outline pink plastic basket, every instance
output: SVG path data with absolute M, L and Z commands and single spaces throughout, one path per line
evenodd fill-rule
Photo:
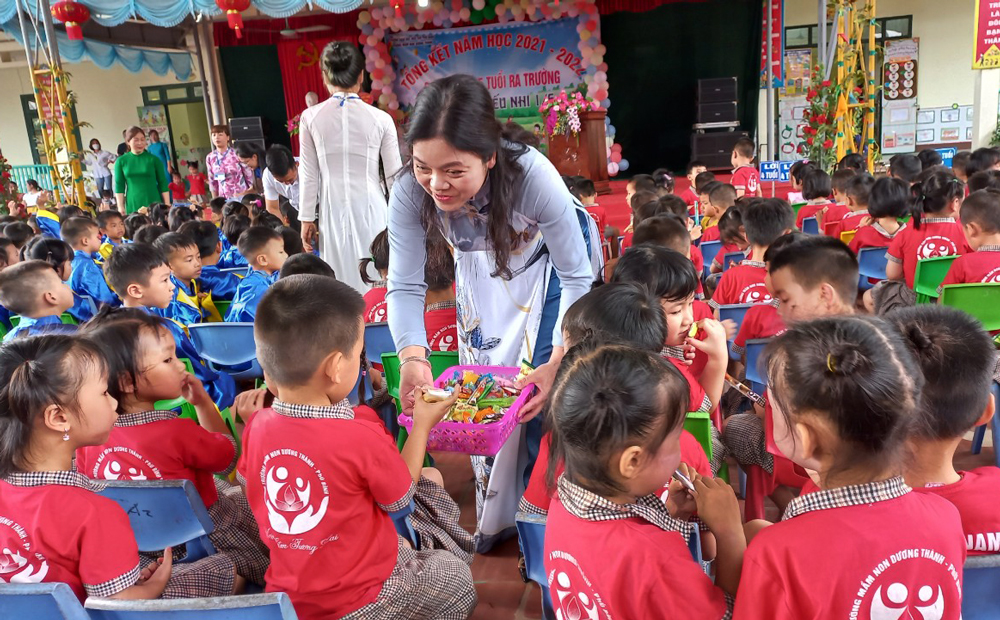
M 482 424 L 448 421 L 437 424 L 429 434 L 427 449 L 431 451 L 443 451 L 485 456 L 495 456 L 516 428 L 520 410 L 534 392 L 534 385 L 527 385 L 504 415 L 501 420 L 490 424 Z M 520 369 L 512 367 L 467 365 L 448 368 L 435 380 L 435 386 L 442 387 L 451 379 L 456 371 L 471 371 L 480 374 L 490 373 L 497 377 L 502 377 L 514 380 Z M 413 424 L 413 418 L 405 413 L 398 416 L 399 424 L 411 432 Z

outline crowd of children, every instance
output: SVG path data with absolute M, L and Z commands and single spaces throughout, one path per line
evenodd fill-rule
M 561 325 L 566 352 L 548 397 L 544 436 L 519 509 L 546 520 L 544 563 L 549 597 L 558 617 L 797 619 L 827 617 L 961 617 L 962 567 L 968 555 L 1000 553 L 1000 514 L 994 505 L 1000 468 L 956 469 L 953 458 L 963 436 L 994 416 L 993 386 L 1000 368 L 991 335 L 969 314 L 937 304 L 916 304 L 916 265 L 924 259 L 956 255 L 940 286 L 1000 281 L 1000 151 L 975 151 L 944 167 L 934 155 L 895 156 L 885 177 L 874 178 L 858 155 L 845 157 L 831 174 L 806 161 L 793 164 L 790 199 L 763 197 L 751 141 L 743 138 L 732 149 L 732 178 L 720 179 L 695 160 L 685 170 L 690 185 L 678 196 L 669 170 L 634 176 L 626 187 L 631 220 L 619 240 L 588 178 L 566 177 L 594 263 L 595 288 L 568 309 Z M 478 602 L 470 568 L 475 547 L 438 470 L 425 466 L 428 437 L 459 395 L 437 400 L 419 386 L 411 431 L 399 447 L 377 410 L 386 398 L 381 376 L 365 352 L 365 325 L 387 322 L 388 230 L 377 235 L 357 268 L 372 290 L 362 297 L 301 244 L 293 208 L 272 213 L 258 194 L 196 206 L 154 204 L 137 214 L 50 207 L 42 193 L 28 222 L 8 215 L 0 231 L 0 320 L 6 330 L 0 362 L 0 577 L 9 582 L 63 581 L 80 597 L 150 598 L 218 596 L 258 588 L 287 592 L 300 618 L 468 618 Z M 218 552 L 194 563 L 174 564 L 178 552 L 140 553 L 124 512 L 100 494 L 100 480 L 157 480 L 191 480 L 215 527 L 210 539 Z M 459 336 L 453 249 L 439 233 L 427 239 L 425 326 L 432 351 L 457 351 Z M 188 328 L 210 322 L 251 323 L 266 387 L 240 384 L 205 362 Z M 740 465 L 779 509 L 778 522 L 744 518 L 729 478 Z M 860 279 L 859 257 L 884 252 L 885 278 Z M 191 165 L 187 189 L 175 174 L 176 201 L 204 193 L 205 178 Z M 349 405 L 360 373 L 370 376 L 376 398 Z M 684 428 L 690 416 L 709 417 L 708 431 L 698 437 Z M 188 418 L 156 406 L 181 397 L 189 408 Z M 410 539 L 398 534 L 395 521 L 409 513 Z M 74 511 L 74 529 L 50 515 Z M 762 359 L 750 358 L 751 346 L 764 344 Z

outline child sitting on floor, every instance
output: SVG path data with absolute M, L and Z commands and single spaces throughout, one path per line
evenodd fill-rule
M 61 315 L 74 305 L 74 297 L 71 290 L 49 263 L 39 260 L 28 260 L 3 269 L 0 273 L 0 304 L 10 313 L 21 316 L 18 325 L 6 333 L 4 342 L 20 337 L 47 333 L 70 332 L 77 330 L 75 325 L 64 325 L 61 320 Z
M 910 192 L 906 184 L 898 179 L 884 177 L 875 181 L 871 186 L 868 199 L 868 212 L 872 220 L 871 224 L 860 226 L 849 245 L 850 249 L 857 254 L 862 249 L 869 247 L 889 247 L 893 238 L 907 224 L 900 224 L 899 219 L 905 216 L 909 210 Z
M 966 240 L 973 252 L 957 257 L 952 264 L 939 289 L 952 284 L 975 283 L 1000 283 L 1000 190 L 987 189 L 974 192 L 963 201 L 959 215 Z
M 155 309 L 166 309 L 173 299 L 174 286 L 170 278 L 170 268 L 164 255 L 152 245 L 141 243 L 132 243 L 115 248 L 105 267 L 111 285 L 120 292 L 125 307 L 140 308 L 150 313 Z M 204 385 L 219 409 L 225 409 L 233 404 L 236 389 L 232 377 L 223 372 L 216 373 L 208 367 L 190 339 L 186 328 L 176 321 L 167 320 L 166 325 L 174 337 L 176 356 L 190 360 L 195 375 Z
M 208 537 L 219 552 L 229 557 L 236 566 L 239 591 L 244 580 L 263 585 L 268 562 L 268 553 L 241 488 L 215 483 L 214 475 L 228 476 L 235 468 L 237 456 L 236 445 L 230 430 L 201 382 L 187 371 L 175 354 L 175 342 L 164 320 L 134 308 L 109 312 L 103 311 L 87 325 L 87 334 L 101 347 L 109 366 L 109 395 L 116 400 L 118 417 L 106 442 L 77 450 L 77 469 L 92 479 L 190 480 L 197 490 L 215 527 Z M 176 399 L 182 397 L 195 408 L 197 421 L 179 417 L 173 411 L 156 411 L 156 401 Z
M 214 301 L 232 301 L 241 278 L 230 272 L 224 272 L 219 268 L 218 263 L 221 257 L 221 242 L 218 236 L 218 229 L 213 223 L 204 221 L 186 223 L 181 227 L 180 232 L 190 237 L 197 246 L 201 262 L 201 270 L 198 280 L 201 291 L 210 295 Z
M 890 313 L 886 318 L 899 329 L 921 368 L 925 381 L 922 393 L 921 420 L 909 440 L 910 456 L 903 471 L 906 483 L 918 492 L 942 496 L 957 507 L 962 520 L 969 555 L 1000 554 L 997 534 L 1000 530 L 1000 469 L 992 466 L 981 467 L 970 471 L 956 471 L 953 461 L 956 451 L 964 436 L 975 427 L 989 423 L 996 410 L 990 391 L 997 350 L 978 322 L 967 314 L 955 309 L 925 304 Z
M 365 323 L 378 323 L 387 321 L 386 280 L 388 272 L 389 254 L 390 249 L 387 228 L 376 235 L 370 246 L 370 256 L 360 259 L 359 268 L 362 282 L 371 287 L 364 295 L 365 303 Z M 369 266 L 374 268 L 378 274 L 378 280 L 373 280 L 369 272 Z
M 440 403 L 425 402 L 421 385 L 413 413 L 414 427 L 401 453 L 378 424 L 356 417 L 346 398 L 356 384 L 364 342 L 363 299 L 353 288 L 328 277 L 297 274 L 278 281 L 261 300 L 254 325 L 259 358 L 270 386 L 282 396 L 269 408 L 259 410 L 247 422 L 238 469 L 249 502 L 272 555 L 266 577 L 267 591 L 287 592 L 301 620 L 316 620 L 335 617 L 378 617 L 395 615 L 386 610 L 406 610 L 404 616 L 419 618 L 466 618 L 477 604 L 470 570 L 472 538 L 457 525 L 459 509 L 440 485 L 440 472 L 422 469 L 428 433 L 457 399 L 457 394 Z M 416 551 L 397 534 L 390 516 L 416 501 L 412 524 L 421 542 Z
M 202 269 L 198 247 L 192 238 L 179 232 L 171 232 L 160 236 L 153 245 L 165 255 L 171 270 L 171 281 L 174 286 L 174 293 L 172 301 L 165 310 L 154 309 L 153 313 L 186 325 L 201 323 L 209 316 L 208 309 L 202 306 L 204 295 L 199 292 L 198 281 Z
M 250 266 L 249 274 L 241 280 L 229 310 L 225 318 L 226 322 L 253 322 L 257 306 L 268 287 L 274 283 L 282 266 L 287 258 L 282 237 L 276 230 L 265 227 L 251 226 L 240 236 L 238 244 L 239 253 L 246 258 Z
M 70 288 L 78 296 L 87 296 L 98 306 L 105 304 L 117 307 L 121 301 L 110 288 L 100 267 L 96 262 L 101 244 L 101 236 L 98 224 L 89 218 L 75 217 L 64 221 L 61 228 L 62 238 L 74 249 L 74 257 L 72 261 L 72 271 L 69 281 Z M 78 321 L 84 322 L 93 316 L 91 305 L 80 297 L 69 311 Z

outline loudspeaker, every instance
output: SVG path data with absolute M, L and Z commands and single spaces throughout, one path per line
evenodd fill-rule
M 263 141 L 264 135 L 261 117 L 242 117 L 229 119 L 230 132 L 230 136 L 233 141 L 258 140 Z
M 704 162 L 707 168 L 711 170 L 718 170 L 731 169 L 731 154 L 737 140 L 748 135 L 746 131 L 722 131 L 707 133 L 693 133 L 691 138 L 692 158 Z
M 737 77 L 722 78 L 702 79 L 698 80 L 698 103 L 702 104 L 719 102 L 738 101 L 737 90 Z
M 706 103 L 699 101 L 698 105 L 697 118 L 697 123 L 737 122 L 737 101 L 729 101 L 713 103 Z

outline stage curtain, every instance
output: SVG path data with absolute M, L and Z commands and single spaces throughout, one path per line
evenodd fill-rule
M 289 136 L 285 127 L 288 116 L 283 98 L 275 95 L 283 88 L 281 71 L 275 46 L 252 46 L 250 47 L 224 47 L 219 49 L 220 60 L 229 96 L 233 117 L 262 117 L 266 143 L 290 145 Z
M 320 59 L 324 46 L 335 39 L 328 38 L 304 41 L 288 40 L 278 43 L 277 52 L 281 73 L 285 107 L 289 118 L 301 113 L 305 108 L 305 97 L 308 92 L 315 92 L 321 101 L 328 99 L 328 92 L 323 82 Z M 290 136 L 293 153 L 298 154 L 298 136 Z
M 623 156 L 631 162 L 628 175 L 648 173 L 661 166 L 682 172 L 690 158 L 692 126 L 696 121 L 697 79 L 737 76 L 740 98 L 738 107 L 742 130 L 753 136 L 756 128 L 761 42 L 762 4 L 759 0 L 714 0 L 702 3 L 687 2 L 666 4 L 644 13 L 621 12 L 601 17 L 602 43 L 606 46 L 611 105 L 609 115 L 616 129 L 616 141 L 624 145 Z
M 595 0 L 601 16 L 623 11 L 632 12 L 643 12 L 652 10 L 662 5 L 685 2 L 704 2 L 707 0 Z

